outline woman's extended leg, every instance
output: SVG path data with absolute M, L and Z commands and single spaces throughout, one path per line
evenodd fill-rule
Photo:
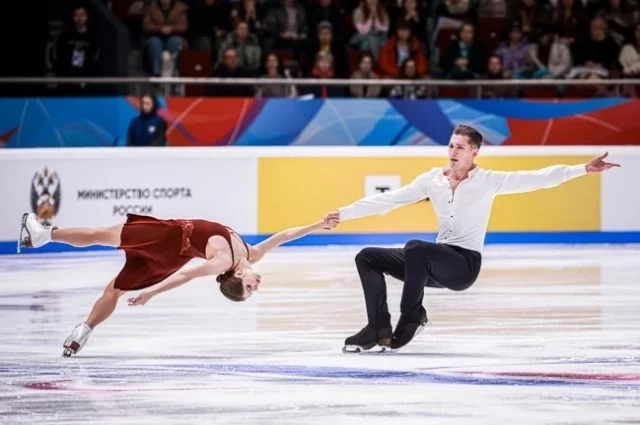
M 78 247 L 83 247 L 93 245 L 100 245 L 116 247 L 120 246 L 120 238 L 123 224 L 118 224 L 113 226 L 88 228 L 84 227 L 70 228 L 59 228 L 53 229 L 51 236 L 52 241 L 61 242 Z
M 52 241 L 61 242 L 78 247 L 83 247 L 93 245 L 100 245 L 116 247 L 120 246 L 120 235 L 124 224 L 120 224 L 106 227 L 85 228 L 87 227 L 72 228 L 44 227 L 38 220 L 35 214 L 24 214 L 22 222 L 21 241 L 21 246 L 27 246 L 36 248 L 44 245 Z

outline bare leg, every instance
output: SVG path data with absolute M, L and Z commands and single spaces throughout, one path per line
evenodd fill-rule
M 61 242 L 78 247 L 83 247 L 93 245 L 99 245 L 117 247 L 120 245 L 120 237 L 123 225 L 123 223 L 108 227 L 84 228 L 57 228 L 52 231 L 52 241 Z
M 102 296 L 96 301 L 90 314 L 85 323 L 92 329 L 107 319 L 112 314 L 116 307 L 118 300 L 125 292 L 121 290 L 114 288 L 114 284 L 115 280 L 112 280 L 106 288 Z

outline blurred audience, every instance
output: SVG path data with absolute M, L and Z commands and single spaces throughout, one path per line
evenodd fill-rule
M 143 20 L 143 29 L 147 37 L 146 41 L 148 54 L 151 67 L 152 75 L 157 76 L 161 76 L 162 72 L 163 52 L 168 52 L 171 61 L 175 62 L 178 52 L 187 45 L 186 36 L 188 28 L 187 5 L 179 0 L 155 0 L 145 9 Z

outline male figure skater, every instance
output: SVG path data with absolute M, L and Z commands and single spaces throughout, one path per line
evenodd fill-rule
M 520 193 L 555 187 L 567 181 L 587 174 L 601 172 L 620 165 L 604 161 L 607 152 L 586 164 L 550 166 L 539 170 L 506 172 L 481 169 L 474 162 L 484 138 L 474 127 L 459 125 L 454 130 L 449 143 L 449 162 L 447 166 L 433 169 L 419 176 L 409 184 L 396 190 L 366 197 L 326 215 L 325 219 L 344 221 L 384 213 L 401 206 L 429 198 L 438 218 L 439 232 L 435 243 L 413 240 L 407 242 L 403 249 L 365 248 L 356 255 L 355 260 L 364 292 L 368 322 L 361 331 L 345 340 L 344 352 L 358 352 L 372 349 L 377 346 L 383 351 L 399 349 L 411 341 L 426 325 L 428 320 L 426 311 L 422 304 L 425 286 L 445 288 L 456 291 L 466 290 L 476 281 L 481 267 L 483 246 L 493 201 L 496 195 Z M 404 281 L 401 302 L 401 315 L 393 333 L 388 308 L 384 273 Z

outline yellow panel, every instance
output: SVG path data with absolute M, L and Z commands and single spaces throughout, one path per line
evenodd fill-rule
M 260 233 L 272 233 L 289 226 L 302 224 L 319 219 L 326 213 L 356 201 L 365 195 L 365 176 L 370 175 L 399 175 L 403 185 L 408 183 L 421 173 L 441 164 L 443 159 L 387 158 L 315 158 L 261 158 L 259 164 L 259 214 L 258 229 Z M 383 216 L 370 217 L 344 222 L 340 227 L 340 232 L 394 232 L 437 231 L 436 220 L 430 204 L 422 203 L 403 207 Z
M 402 185 L 407 184 L 417 176 L 433 167 L 447 164 L 443 158 L 382 158 L 378 157 L 334 158 L 307 157 L 303 158 L 261 158 L 259 162 L 259 215 L 258 229 L 260 233 L 273 233 L 284 228 L 317 220 L 327 212 L 354 202 L 365 195 L 365 177 L 369 175 L 400 175 Z M 600 230 L 600 180 L 598 176 L 588 176 L 564 184 L 556 188 L 524 194 L 498 196 L 494 205 L 489 230 L 496 231 L 580 231 Z M 341 233 L 370 233 L 437 232 L 436 218 L 429 203 L 423 203 L 402 207 L 384 216 L 369 217 L 345 222 L 339 228 Z M 571 156 L 555 157 L 520 157 L 493 157 L 479 158 L 478 163 L 481 167 L 498 170 L 519 170 L 536 169 L 555 164 L 574 164 L 584 162 L 592 158 Z

